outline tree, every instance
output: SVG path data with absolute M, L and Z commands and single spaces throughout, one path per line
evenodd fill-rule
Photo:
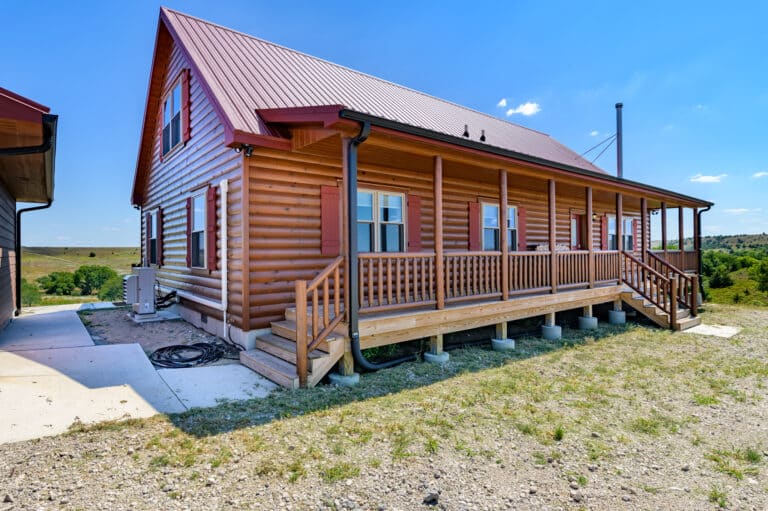
M 41 300 L 41 294 L 38 286 L 28 282 L 26 279 L 21 279 L 21 290 L 22 304 L 25 306 L 30 306 L 39 304 Z
M 755 265 L 752 269 L 752 277 L 757 283 L 757 289 L 764 292 L 768 292 L 768 259 L 763 259 L 759 264 Z
M 60 295 L 71 295 L 75 289 L 74 277 L 71 272 L 53 272 L 45 276 L 38 278 L 37 282 L 42 286 L 46 293 Z
M 729 287 L 733 285 L 733 280 L 727 268 L 724 264 L 720 264 L 714 271 L 709 280 L 709 284 L 711 288 L 722 288 Z
M 82 295 L 89 295 L 98 291 L 110 279 L 117 277 L 117 273 L 111 268 L 106 266 L 90 265 L 85 265 L 78 268 L 74 274 L 74 282 L 76 286 L 80 288 Z
M 122 300 L 123 292 L 123 280 L 120 276 L 115 276 L 104 283 L 98 294 L 100 300 L 105 301 L 115 301 Z

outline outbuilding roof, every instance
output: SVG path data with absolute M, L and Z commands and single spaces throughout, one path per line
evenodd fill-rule
M 385 80 L 166 8 L 161 8 L 161 17 L 174 37 L 184 48 L 214 96 L 222 113 L 234 131 L 269 136 L 274 134 L 256 111 L 267 109 L 301 108 L 340 105 L 347 109 L 403 124 L 461 138 L 467 125 L 471 140 L 479 141 L 481 134 L 485 134 L 485 144 L 549 161 L 601 173 L 605 172 L 547 135 Z

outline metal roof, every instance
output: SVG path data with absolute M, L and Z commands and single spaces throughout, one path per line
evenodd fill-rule
M 465 107 L 290 49 L 162 7 L 161 17 L 192 60 L 220 107 L 220 111 L 234 130 L 257 135 L 275 135 L 255 111 L 264 109 L 293 108 L 341 105 L 348 109 L 407 125 L 461 138 L 467 125 L 471 140 L 478 141 L 483 130 L 486 138 L 483 144 L 561 164 L 604 174 L 604 171 L 547 135 Z

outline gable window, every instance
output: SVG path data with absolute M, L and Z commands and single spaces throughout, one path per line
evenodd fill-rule
M 403 252 L 405 245 L 405 232 L 404 213 L 405 195 L 400 193 L 360 190 L 357 195 L 358 205 L 358 251 L 363 252 Z
M 164 99 L 163 106 L 162 154 L 165 155 L 181 143 L 182 89 L 182 81 L 178 80 Z
M 205 195 L 201 194 L 193 197 L 191 203 L 192 209 L 190 219 L 191 219 L 190 234 L 190 261 L 192 267 L 204 268 L 206 261 L 206 245 L 205 241 L 206 219 Z
M 147 214 L 148 220 L 147 231 L 148 229 L 148 242 L 149 264 L 158 264 L 158 216 L 157 212 Z
M 482 249 L 488 251 L 496 251 L 500 250 L 500 217 L 498 205 L 482 203 Z M 518 244 L 517 239 L 517 207 L 508 207 L 507 214 L 507 229 L 508 233 L 507 240 L 508 250 L 515 250 Z

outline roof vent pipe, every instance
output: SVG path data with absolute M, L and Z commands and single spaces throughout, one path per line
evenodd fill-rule
M 616 112 L 616 125 L 617 123 L 616 131 L 617 153 L 617 177 L 621 179 L 623 176 L 623 144 L 622 121 L 622 112 L 623 104 L 619 102 L 615 104 Z
M 466 123 L 464 127 L 463 137 L 467 137 L 468 138 L 470 136 L 468 130 L 468 126 Z
M 485 132 L 484 130 L 481 130 L 481 134 L 480 141 L 485 142 L 486 139 Z

